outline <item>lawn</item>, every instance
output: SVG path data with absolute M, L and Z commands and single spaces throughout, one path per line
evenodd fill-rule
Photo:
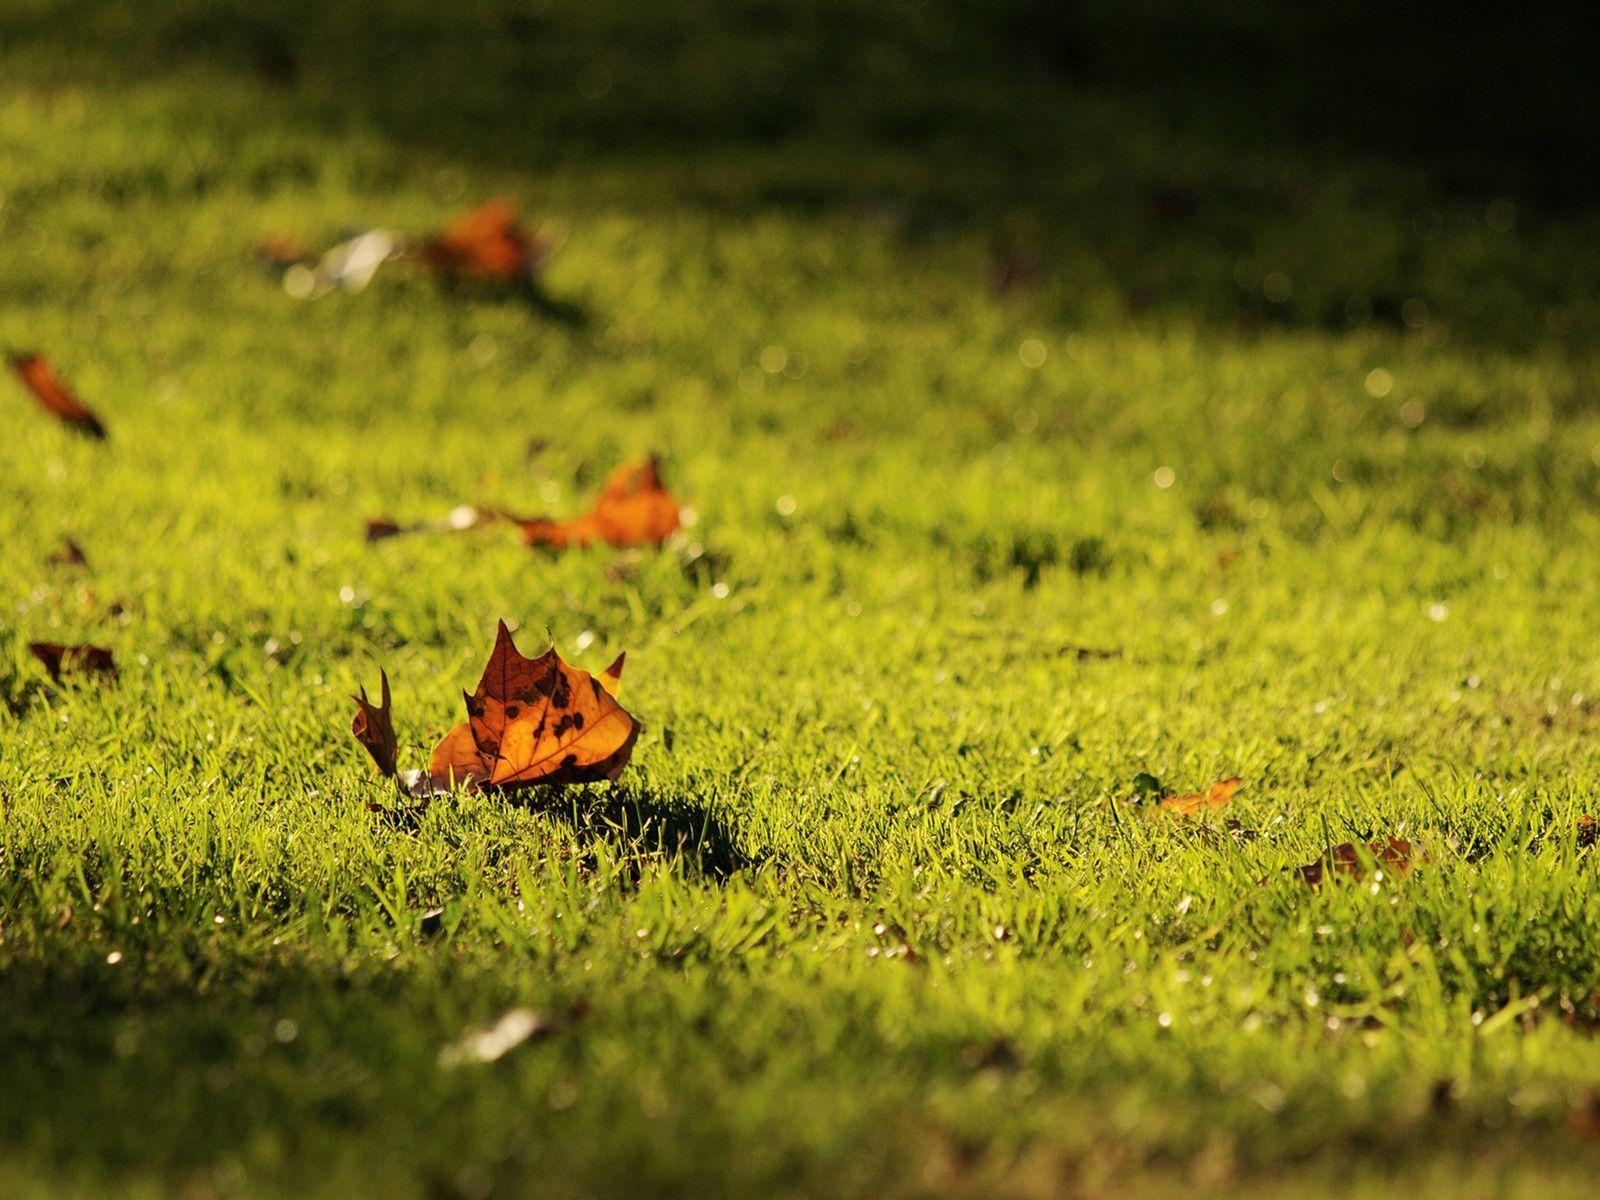
M 1113 8 L 1087 3 L 1079 30 L 1027 5 L 810 2 L 205 4 L 21 0 L 0 13 L 0 347 L 47 352 L 108 427 L 104 443 L 74 435 L 0 381 L 0 1196 L 43 1197 L 1172 1196 L 1589 1197 L 1600 1165 L 1600 852 L 1581 845 L 1580 818 L 1600 812 L 1600 410 L 1596 406 L 1600 218 L 1535 174 L 1463 175 L 1458 162 L 1310 133 L 1240 128 L 1130 86 Z M 421 766 L 478 678 L 500 618 L 591 671 L 628 652 L 627 706 L 644 728 L 620 781 L 507 796 L 456 792 L 408 814 L 349 734 L 352 691 L 391 679 L 404 768 Z M 252 255 L 262 237 L 288 232 L 319 249 L 371 225 L 417 235 L 502 194 L 558 241 L 539 302 L 387 265 L 364 292 L 296 299 Z M 365 520 L 435 521 L 458 505 L 576 514 L 616 464 L 654 451 L 694 522 L 661 549 L 530 551 L 506 525 L 366 542 Z M 1338 843 L 1394 836 L 1420 847 L 1415 867 L 1308 887 L 1295 871 Z M 110 646 L 121 678 L 52 681 L 26 648 L 38 639 Z M 1230 807 L 1179 818 L 1151 801 L 1240 776 Z M 521 1022 L 525 1039 L 494 1057 L 476 1033 Z M 88 563 L 54 561 L 69 537 Z

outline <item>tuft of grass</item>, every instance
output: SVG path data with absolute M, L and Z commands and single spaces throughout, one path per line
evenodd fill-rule
M 0 545 L 0 1193 L 11 1196 L 1193 1195 L 1590 1196 L 1597 1155 L 1567 1128 L 1600 1083 L 1600 885 L 1575 824 L 1598 808 L 1600 665 L 1588 642 L 1597 599 L 1594 219 L 1454 189 L 1420 165 L 1179 128 L 1102 77 L 1065 76 L 962 5 L 656 4 L 117 5 L 34 0 L 0 20 L 0 344 L 44 349 L 109 426 L 104 446 L 77 440 L 0 387 Z M 451 722 L 502 617 L 551 635 L 587 667 L 629 651 L 628 703 L 646 729 L 622 781 L 525 800 L 457 794 L 416 815 L 368 811 L 390 799 L 348 733 L 349 693 L 389 671 L 405 767 Z M 366 292 L 297 302 L 250 260 L 262 235 L 288 230 L 320 245 L 369 224 L 423 232 L 469 202 L 504 192 L 563 236 L 544 309 L 385 268 Z M 531 554 L 504 528 L 365 544 L 365 518 L 432 519 L 461 503 L 571 513 L 615 462 L 655 449 L 699 520 L 663 552 Z M 1426 851 L 1410 876 L 1307 890 L 1292 872 L 1331 845 L 1392 834 Z M 32 639 L 112 646 L 121 683 L 52 686 L 25 650 Z M 537 1034 L 491 1063 L 440 1054 L 518 1005 L 543 1015 Z M 1228 811 L 1178 822 L 1137 799 L 1244 777 Z M 996 296 L 987 282 L 1008 247 L 1039 263 L 1027 286 Z M 84 547 L 87 566 L 50 563 L 64 537 Z

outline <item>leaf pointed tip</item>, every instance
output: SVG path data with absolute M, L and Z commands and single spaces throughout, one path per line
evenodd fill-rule
M 626 652 L 621 652 L 599 677 L 600 685 L 614 698 L 618 698 L 623 670 L 626 658 Z

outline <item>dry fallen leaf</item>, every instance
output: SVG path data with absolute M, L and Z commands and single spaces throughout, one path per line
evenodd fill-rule
M 659 545 L 680 526 L 680 507 L 662 483 L 659 459 L 655 455 L 643 461 L 623 465 L 610 475 L 593 509 L 583 516 L 563 521 L 541 518 L 519 520 L 527 545 L 557 548 L 582 547 L 598 541 L 617 547 Z
M 280 271 L 295 265 L 307 262 L 311 256 L 311 252 L 304 242 L 294 235 L 286 233 L 274 233 L 263 236 L 255 248 L 255 257 L 266 267 Z
M 43 642 L 30 642 L 28 649 L 45 667 L 57 684 L 67 674 L 100 673 L 115 679 L 118 674 L 111 651 L 106 648 L 89 645 L 72 645 Z
M 1361 845 L 1346 842 L 1333 847 L 1318 859 L 1304 866 L 1293 868 L 1308 886 L 1319 887 L 1327 874 L 1346 875 L 1358 880 L 1366 876 L 1368 860 L 1397 876 L 1406 875 L 1420 858 L 1420 851 L 1414 844 L 1402 838 L 1389 836 Z
M 68 389 L 48 360 L 35 352 L 10 356 L 10 366 L 21 382 L 45 409 L 64 422 L 97 439 L 106 439 L 106 430 L 94 413 Z
M 414 530 L 416 527 L 403 526 L 392 518 L 384 517 L 378 517 L 367 520 L 365 527 L 365 539 L 369 542 L 379 541 Z
M 534 660 L 520 654 L 504 621 L 476 692 L 465 696 L 469 720 L 449 731 L 434 750 L 427 775 L 396 774 L 397 755 L 385 675 L 380 705 L 372 705 L 363 691 L 354 698 L 358 708 L 351 731 L 372 756 L 381 773 L 413 795 L 425 797 L 462 784 L 481 790 L 510 790 L 533 785 L 558 785 L 616 779 L 628 764 L 639 725 L 617 700 L 625 655 L 620 655 L 599 678 L 563 661 L 553 647 Z
M 491 657 L 476 691 L 466 698 L 469 720 L 448 732 L 433 752 L 428 775 L 436 788 L 466 784 L 480 788 L 509 789 L 538 784 L 561 784 L 615 779 L 628 764 L 639 726 L 616 699 L 625 655 L 621 656 L 598 678 L 563 661 L 553 647 L 534 660 L 520 654 L 502 620 Z
M 65 567 L 88 566 L 88 560 L 85 553 L 75 540 L 66 537 L 59 548 L 48 557 L 47 561 L 48 565 Z
M 1204 792 L 1165 797 L 1158 802 L 1159 807 L 1177 816 L 1189 816 L 1201 811 L 1227 806 L 1241 782 L 1239 777 L 1233 776 L 1214 783 Z
M 515 206 L 508 200 L 501 198 L 489 201 L 459 216 L 436 235 L 419 243 L 413 252 L 423 265 L 446 278 L 511 282 L 530 279 L 542 265 L 550 250 L 549 240 L 537 235 L 530 235 L 522 229 Z
M 397 739 L 393 728 L 390 701 L 390 690 L 386 673 L 381 671 L 381 696 L 379 705 L 370 704 L 363 686 L 359 690 L 359 695 L 351 696 L 359 708 L 352 722 L 352 733 L 367 750 L 383 775 L 388 778 L 395 777 L 397 770 Z

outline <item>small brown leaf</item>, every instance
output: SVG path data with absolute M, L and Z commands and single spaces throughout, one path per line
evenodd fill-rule
M 1589 1141 L 1600 1141 L 1600 1091 L 1591 1091 L 1585 1102 L 1578 1108 L 1570 1112 L 1566 1121 L 1569 1131 L 1576 1137 Z
M 509 282 L 532 279 L 550 252 L 550 241 L 537 235 L 529 235 L 521 226 L 515 206 L 506 198 L 489 201 L 459 216 L 435 236 L 419 243 L 415 249 L 416 256 L 423 265 L 441 276 L 452 279 Z
M 88 562 L 86 554 L 75 540 L 65 537 L 60 547 L 48 557 L 47 562 L 50 566 L 69 567 L 87 566 Z
M 679 527 L 681 517 L 679 505 L 662 484 L 659 459 L 654 457 L 618 468 L 608 479 L 594 507 L 588 514 L 565 521 L 542 518 L 520 520 L 525 542 L 531 546 L 558 549 L 586 546 L 598 541 L 617 547 L 659 545 Z
M 293 266 L 309 262 L 312 253 L 302 240 L 291 234 L 281 232 L 266 235 L 257 244 L 254 251 L 256 259 L 268 268 L 281 271 Z
M 365 539 L 370 543 L 396 536 L 410 531 L 412 527 L 406 527 L 389 517 L 377 517 L 367 520 L 365 527 Z
M 1389 836 L 1361 845 L 1346 842 L 1333 847 L 1318 859 L 1304 866 L 1289 869 L 1297 872 L 1309 887 L 1320 887 L 1326 875 L 1344 875 L 1359 881 L 1366 876 L 1369 860 L 1397 877 L 1407 874 L 1421 858 L 1420 849 L 1405 839 Z
M 111 650 L 93 645 L 30 642 L 28 649 L 45 667 L 55 682 L 60 683 L 65 675 L 94 673 L 107 675 L 114 680 L 118 675 Z
M 1581 847 L 1588 847 L 1600 844 L 1600 819 L 1592 816 L 1583 816 L 1578 818 L 1576 825 L 1576 844 Z
M 104 440 L 107 432 L 95 414 L 70 391 L 47 359 L 36 353 L 12 355 L 9 361 L 13 371 L 42 407 L 65 423 L 97 439 Z
M 352 733 L 370 754 L 382 775 L 387 778 L 395 778 L 397 770 L 397 739 L 393 728 L 390 704 L 390 690 L 385 671 L 380 671 L 381 687 L 381 701 L 377 706 L 370 703 L 362 686 L 358 695 L 351 697 L 358 706 L 358 711 L 352 722 Z
M 1186 817 L 1202 811 L 1226 806 L 1241 783 L 1240 777 L 1233 776 L 1214 783 L 1204 792 L 1163 798 L 1158 803 L 1159 807 L 1177 816 Z

